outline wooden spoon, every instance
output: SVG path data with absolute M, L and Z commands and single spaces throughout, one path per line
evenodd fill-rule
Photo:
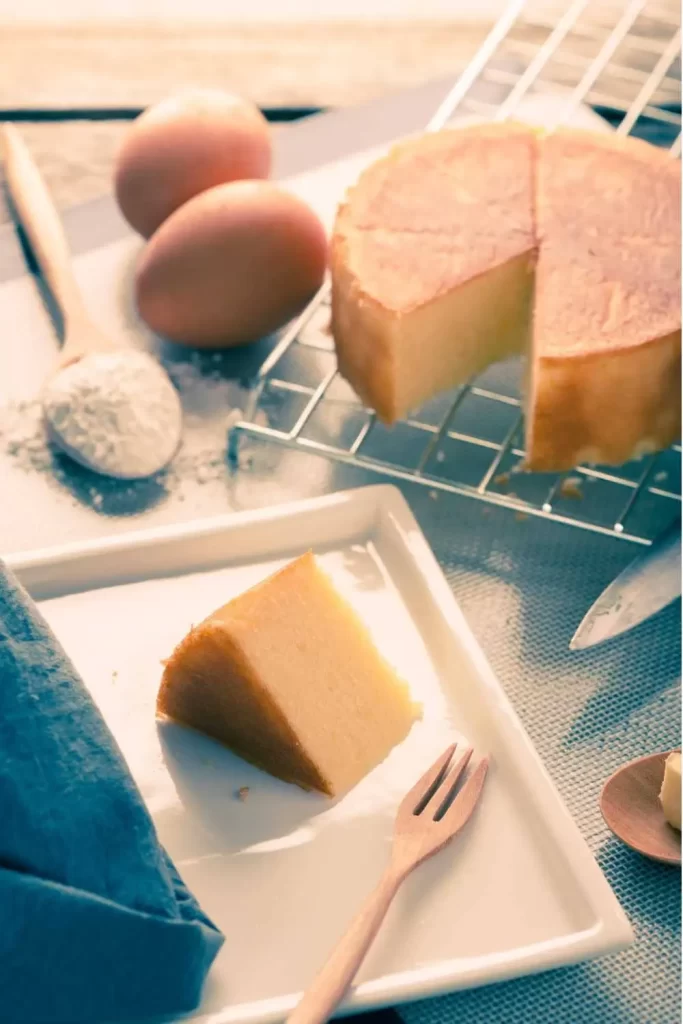
M 681 865 L 681 833 L 669 825 L 664 816 L 659 798 L 664 772 L 664 765 L 670 751 L 639 758 L 620 767 L 605 783 L 600 798 L 600 808 L 606 824 L 619 839 L 632 849 L 653 860 L 666 864 Z
M 86 307 L 72 269 L 67 241 L 57 213 L 40 173 L 23 141 L 12 124 L 0 125 L 0 148 L 2 152 L 6 183 L 19 221 L 63 319 L 64 340 L 56 368 L 45 388 L 43 404 L 48 430 L 53 440 L 76 461 L 100 473 L 124 479 L 133 479 L 151 475 L 163 468 L 176 452 L 180 440 L 181 424 L 180 401 L 164 369 L 148 355 L 125 347 L 102 333 L 93 321 Z M 158 446 L 147 459 L 124 460 L 118 465 L 113 457 L 114 447 L 88 445 L 87 432 L 71 443 L 65 438 L 61 420 L 52 415 L 55 394 L 63 395 L 74 365 L 88 359 L 90 372 L 96 373 L 104 388 L 114 378 L 120 383 L 124 376 L 134 379 L 137 373 L 143 374 L 148 393 L 137 400 L 126 394 L 121 423 L 149 425 L 148 411 L 151 397 L 158 397 L 170 411 Z

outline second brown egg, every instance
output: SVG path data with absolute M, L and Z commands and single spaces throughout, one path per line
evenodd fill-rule
M 154 235 L 142 253 L 136 275 L 136 298 L 140 316 L 152 329 L 171 340 L 204 348 L 228 347 L 254 341 L 279 328 L 303 308 L 322 283 L 326 267 L 327 245 L 325 230 L 315 213 L 301 200 L 271 182 L 245 181 L 218 186 L 193 198 L 174 213 Z

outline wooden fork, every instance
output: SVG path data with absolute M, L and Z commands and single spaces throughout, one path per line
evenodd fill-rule
M 483 758 L 457 793 L 457 786 L 473 753 L 469 748 L 453 763 L 456 747 L 455 743 L 444 753 L 407 794 L 400 805 L 395 822 L 391 856 L 384 874 L 377 887 L 361 909 L 322 970 L 288 1019 L 287 1024 L 322 1024 L 327 1021 L 357 973 L 385 917 L 393 898 L 406 877 L 421 863 L 443 848 L 466 824 L 479 800 L 488 767 L 488 758 Z

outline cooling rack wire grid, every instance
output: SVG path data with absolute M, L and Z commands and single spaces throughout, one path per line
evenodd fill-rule
M 620 467 L 582 466 L 565 475 L 528 474 L 518 471 L 524 455 L 519 364 L 493 367 L 464 387 L 434 399 L 389 430 L 360 402 L 338 373 L 329 328 L 329 282 L 294 324 L 287 328 L 261 367 L 247 412 L 231 431 L 230 452 L 236 458 L 241 437 L 250 436 L 323 455 L 373 471 L 385 477 L 424 484 L 435 492 L 446 491 L 517 510 L 519 515 L 539 516 L 646 545 L 681 512 L 681 445 Z M 589 104 L 619 132 L 644 138 L 681 156 L 680 59 L 680 5 L 674 0 L 581 0 L 559 4 L 512 0 L 426 127 L 436 131 L 461 113 L 500 120 L 513 116 L 521 100 L 538 91 L 562 89 L 562 122 L 582 103 Z

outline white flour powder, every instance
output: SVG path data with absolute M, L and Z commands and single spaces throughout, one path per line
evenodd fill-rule
M 48 423 L 75 458 L 102 473 L 124 479 L 138 479 L 154 474 L 169 462 L 178 447 L 182 422 L 180 399 L 168 376 L 156 361 L 144 353 L 126 350 L 118 352 L 88 355 L 60 372 L 48 384 L 43 397 L 43 406 Z
M 182 361 L 166 363 L 165 367 L 181 397 L 184 413 L 182 446 L 169 467 L 155 477 L 156 485 L 179 500 L 203 501 L 200 494 L 206 487 L 225 487 L 230 472 L 226 456 L 227 438 L 231 425 L 244 417 L 240 407 L 247 393 L 234 381 L 225 377 L 222 367 L 224 355 L 192 353 Z M 104 476 L 85 474 L 69 460 L 58 457 L 57 450 L 46 435 L 41 403 L 35 399 L 0 404 L 0 463 L 7 459 L 8 466 L 31 475 L 37 474 L 62 491 L 76 488 L 83 501 L 98 509 L 107 508 L 115 501 L 117 510 L 129 502 L 135 507 L 135 496 L 142 482 L 131 481 L 126 484 Z M 245 455 L 240 464 L 248 463 L 251 457 Z

